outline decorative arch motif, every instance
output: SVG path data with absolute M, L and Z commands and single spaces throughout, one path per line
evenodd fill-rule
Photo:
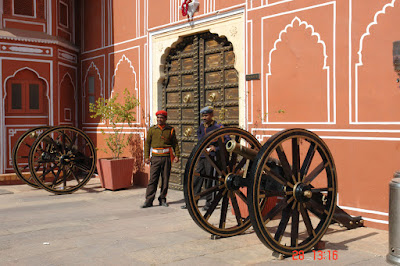
M 131 61 L 123 54 L 122 58 L 119 60 L 114 71 L 114 73 L 112 77 L 111 85 L 112 87 L 110 91 L 110 96 L 111 98 L 114 90 L 114 87 L 115 77 L 118 70 L 120 64 L 124 61 L 128 62 L 130 69 L 132 69 L 132 72 L 134 76 L 135 83 L 134 88 L 137 95 L 138 90 L 137 85 L 137 75 L 135 70 L 133 66 Z
M 104 124 L 104 122 L 94 123 L 88 123 L 86 117 L 86 110 L 85 106 L 86 100 L 86 82 L 88 78 L 89 72 L 90 74 L 91 69 L 94 69 L 98 77 L 98 80 L 100 80 L 100 97 L 104 98 L 105 93 L 104 90 L 103 81 L 99 70 L 95 63 L 92 61 L 88 68 L 87 68 L 83 82 L 82 97 L 83 98 L 82 105 L 82 121 L 86 121 L 83 123 L 88 124 Z
M 292 22 L 285 27 L 285 29 L 280 32 L 279 37 L 274 43 L 274 47 L 269 53 L 268 73 L 267 74 L 271 75 L 271 69 L 272 53 L 277 50 L 277 44 L 282 41 L 282 38 L 283 34 L 287 34 L 288 27 L 289 28 L 294 28 L 294 23 L 297 22 L 299 23 L 299 26 L 304 25 L 305 25 L 307 30 L 309 27 L 312 31 L 312 36 L 316 36 L 318 39 L 318 43 L 319 43 L 323 46 L 324 60 L 324 64 L 323 69 L 329 69 L 329 68 L 326 64 L 327 57 L 326 48 L 325 42 L 321 40 L 319 33 L 315 32 L 314 27 L 306 22 L 301 20 L 296 16 L 292 21 Z
M 388 4 L 385 5 L 381 10 L 376 13 L 374 17 L 374 21 L 370 23 L 367 27 L 365 32 L 360 39 L 359 46 L 360 47 L 358 53 L 357 51 L 358 57 L 358 63 L 356 64 L 356 68 L 359 66 L 363 65 L 362 58 L 363 43 L 365 38 L 368 36 L 370 36 L 370 29 L 374 26 L 378 24 L 377 20 L 379 16 L 386 13 L 386 9 L 389 7 L 394 7 L 394 2 L 395 4 L 396 0 L 392 0 L 392 2 Z
M 77 122 L 77 110 L 78 94 L 76 88 L 76 87 L 70 74 L 69 72 L 65 73 L 59 84 L 58 89 L 59 87 L 59 91 L 58 95 L 61 95 L 61 87 L 64 81 L 68 81 L 66 80 L 69 79 L 69 81 L 72 85 L 74 93 L 73 95 L 74 103 L 74 108 L 73 113 L 75 117 L 75 119 L 74 120 L 72 116 L 71 118 L 72 122 Z M 60 109 L 61 105 L 61 100 L 59 96 L 59 104 L 58 102 L 59 109 L 58 116 L 59 114 L 58 121 L 61 121 L 60 117 L 62 113 L 63 114 L 65 115 L 63 111 Z
M 121 64 L 126 63 L 128 64 L 130 70 L 134 81 L 133 88 L 134 92 L 134 96 L 140 101 L 140 90 L 138 90 L 137 81 L 137 74 L 131 60 L 124 54 L 123 54 L 121 58 L 118 62 L 114 70 L 113 76 L 112 76 L 111 80 L 111 84 L 112 88 L 110 88 L 110 93 L 109 98 L 113 97 L 114 90 L 115 84 L 115 80 L 117 76 L 117 72 L 121 69 Z M 136 120 L 133 124 L 137 125 L 141 123 L 141 108 L 137 107 L 135 113 L 136 111 Z
M 95 64 L 96 63 L 92 62 L 91 63 L 88 68 L 85 75 L 83 86 L 84 88 L 86 87 L 86 83 L 87 77 L 89 73 L 91 68 L 93 68 L 95 69 L 97 74 L 100 81 L 101 88 L 100 89 L 100 96 L 103 97 L 104 97 L 103 88 L 103 80 L 102 80 L 100 72 L 98 68 Z M 85 90 L 81 90 L 83 91 L 83 97 L 85 97 Z
M 350 105 L 349 103 L 350 109 L 349 111 L 350 115 L 350 124 L 359 124 L 357 123 L 366 124 L 400 124 L 400 120 L 392 122 L 385 122 L 381 121 L 371 122 L 359 122 L 360 104 L 360 98 L 359 81 L 362 74 L 361 67 L 364 66 L 363 57 L 363 52 L 365 48 L 365 44 L 368 39 L 372 38 L 371 32 L 374 27 L 378 25 L 378 19 L 383 17 L 383 16 L 387 15 L 389 8 L 395 8 L 395 3 L 396 5 L 397 0 L 391 0 L 391 2 L 384 5 L 381 10 L 377 11 L 374 16 L 373 21 L 368 24 L 365 31 L 362 35 L 359 41 L 359 48 L 357 53 L 357 57 L 354 69 L 354 102 L 352 99 L 352 95 L 351 90 L 349 95 L 350 99 Z M 351 103 L 354 103 L 354 109 L 352 107 Z M 354 118 L 352 114 L 353 110 L 354 110 Z
M 327 60 L 328 56 L 325 42 L 321 38 L 320 34 L 314 30 L 314 26 L 302 20 L 296 16 L 281 32 L 280 30 L 279 36 L 274 43 L 273 48 L 269 52 L 267 70 L 265 76 L 265 84 L 266 88 L 265 93 L 262 89 L 262 94 L 266 94 L 262 96 L 263 102 L 263 106 L 262 110 L 264 110 L 261 116 L 263 124 L 294 124 L 298 123 L 305 124 L 327 124 L 334 123 L 335 119 L 335 114 L 332 122 L 331 119 L 330 87 L 330 68 L 327 64 Z M 322 49 L 323 57 L 323 63 L 322 70 L 326 72 L 326 100 L 327 114 L 326 121 L 300 122 L 295 121 L 287 122 L 270 122 L 268 112 L 269 114 L 269 102 L 268 104 L 269 96 L 269 80 L 272 75 L 272 71 L 271 67 L 272 63 L 272 54 L 278 49 L 277 47 L 280 42 L 282 42 L 283 36 L 288 33 L 288 30 L 296 26 L 300 27 L 303 25 L 305 26 L 305 30 L 310 29 L 311 31 L 311 37 L 317 37 L 317 43 L 321 45 Z M 335 113 L 334 109 L 332 113 Z M 264 100 L 265 102 L 265 108 L 264 105 Z
M 49 85 L 48 81 L 43 77 L 40 76 L 38 72 L 33 69 L 29 67 L 23 67 L 14 72 L 15 73 L 11 75 L 6 78 L 3 85 L 3 93 L 4 91 L 3 98 L 3 107 L 4 105 L 4 101 L 7 95 L 6 85 L 8 81 L 8 80 L 13 78 L 20 72 L 25 71 L 23 70 L 28 70 L 34 73 L 38 78 L 39 79 L 45 82 L 46 86 L 46 96 L 49 103 L 49 107 L 50 107 L 50 94 Z M 49 109 L 49 115 L 51 111 L 51 109 L 50 108 Z

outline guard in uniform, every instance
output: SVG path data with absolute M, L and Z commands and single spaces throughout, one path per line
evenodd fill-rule
M 214 119 L 214 111 L 212 107 L 208 106 L 201 109 L 200 113 L 202 117 L 203 123 L 201 123 L 197 131 L 198 140 L 201 140 L 207 133 L 220 128 L 224 125 L 217 123 Z M 196 166 L 196 172 L 208 176 L 214 176 L 214 169 L 210 163 L 206 160 L 205 156 L 202 155 Z M 203 178 L 197 177 L 194 182 L 194 188 L 195 194 L 200 193 L 202 185 L 204 185 L 205 189 L 212 187 L 212 180 L 206 180 Z M 206 203 L 202 210 L 208 210 L 212 200 L 212 194 L 208 194 L 206 197 Z M 211 145 L 208 147 L 210 150 L 210 157 L 215 158 L 216 154 L 215 152 L 217 149 L 215 145 Z M 183 209 L 187 209 L 186 204 L 180 207 Z
M 174 128 L 166 123 L 167 117 L 167 111 L 161 110 L 156 113 L 157 119 L 157 124 L 149 129 L 145 143 L 144 151 L 145 163 L 150 165 L 150 179 L 146 191 L 146 200 L 142 207 L 143 208 L 147 208 L 153 206 L 153 202 L 155 198 L 158 182 L 161 174 L 161 189 L 159 199 L 159 205 L 168 207 L 168 203 L 166 201 L 166 196 L 167 194 L 172 161 L 176 163 L 179 162 L 180 151 Z M 152 150 L 152 155 L 150 160 L 150 147 Z

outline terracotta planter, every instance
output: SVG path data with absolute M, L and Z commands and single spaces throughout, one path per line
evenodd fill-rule
M 111 190 L 116 190 L 124 188 L 128 188 L 132 186 L 133 180 L 133 173 L 134 158 L 122 158 L 118 159 L 102 158 L 103 159 L 98 159 L 97 164 L 98 172 L 102 187 Z

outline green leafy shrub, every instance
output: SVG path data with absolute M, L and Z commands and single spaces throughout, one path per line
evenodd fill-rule
M 123 132 L 124 128 L 127 123 L 130 128 L 135 120 L 136 122 L 134 109 L 140 104 L 134 95 L 131 95 L 127 88 L 124 91 L 124 103 L 122 104 L 117 102 L 118 96 L 117 92 L 115 96 L 109 99 L 100 98 L 94 103 L 89 103 L 89 111 L 94 114 L 89 117 L 94 118 L 98 117 L 102 120 L 105 120 L 108 131 L 112 131 L 112 133 L 106 133 L 103 129 L 101 130 L 102 134 L 107 136 L 105 139 L 108 150 L 107 149 L 103 149 L 105 153 L 111 152 L 113 158 L 120 158 L 120 156 L 128 145 L 130 140 Z

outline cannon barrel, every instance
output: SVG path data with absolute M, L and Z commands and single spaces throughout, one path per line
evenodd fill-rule
M 258 150 L 251 149 L 241 145 L 234 140 L 229 140 L 226 144 L 226 150 L 229 152 L 233 152 L 237 153 L 247 159 L 253 160 L 257 155 L 258 154 Z

